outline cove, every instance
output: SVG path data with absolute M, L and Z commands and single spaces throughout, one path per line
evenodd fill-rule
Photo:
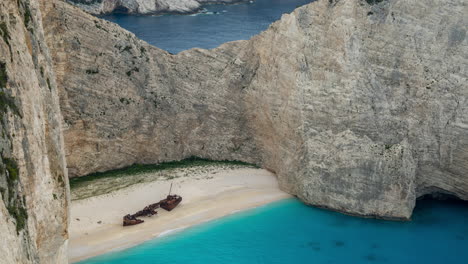
M 187 264 L 242 263 L 248 264 L 261 263 L 396 263 L 466 263 L 468 256 L 468 203 L 453 201 L 419 200 L 411 222 L 398 222 L 359 218 L 308 206 L 294 199 L 287 199 L 261 207 L 238 213 L 153 240 L 123 251 L 106 254 L 95 258 L 80 262 L 80 264 L 99 264 L 110 263 L 114 264 L 133 263 Z
M 134 16 L 122 14 L 118 14 L 103 16 L 104 19 L 111 21 L 132 32 L 139 38 L 146 41 L 150 44 L 173 53 L 177 53 L 181 51 L 196 47 L 200 48 L 209 49 L 214 48 L 226 42 L 237 40 L 248 39 L 266 29 L 273 22 L 279 19 L 282 14 L 291 12 L 296 8 L 311 2 L 313 0 L 257 0 L 250 3 L 244 3 L 229 5 L 206 5 L 204 11 L 200 13 L 191 15 Z

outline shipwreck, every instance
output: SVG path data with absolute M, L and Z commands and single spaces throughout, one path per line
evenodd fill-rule
M 172 186 L 171 182 L 169 193 L 166 198 L 156 203 L 148 205 L 141 210 L 133 214 L 128 214 L 123 217 L 123 226 L 128 226 L 140 224 L 144 222 L 144 220 L 137 218 L 143 216 L 150 217 L 157 214 L 156 209 L 161 208 L 165 209 L 167 211 L 171 211 L 181 203 L 182 197 L 176 194 L 171 194 Z

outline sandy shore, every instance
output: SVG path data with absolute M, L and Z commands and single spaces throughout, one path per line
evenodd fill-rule
M 237 211 L 251 208 L 291 196 L 279 190 L 275 176 L 266 170 L 250 168 L 220 170 L 214 173 L 202 173 L 193 177 L 178 178 L 170 181 L 158 181 L 136 185 L 104 195 L 72 202 L 69 251 L 69 263 L 75 262 L 111 251 L 124 249 L 165 234 L 230 214 Z M 122 227 L 122 216 L 128 213 L 133 213 L 152 203 L 164 198 L 168 191 L 171 182 L 173 182 L 173 192 L 182 196 L 184 201 L 170 213 L 159 208 L 157 216 L 141 218 L 146 222 L 136 226 Z

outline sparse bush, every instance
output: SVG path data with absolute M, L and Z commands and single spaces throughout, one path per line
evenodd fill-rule
M 138 174 L 154 172 L 170 169 L 184 168 L 201 166 L 214 165 L 235 165 L 253 167 L 257 167 L 256 165 L 243 162 L 239 161 L 227 161 L 229 160 L 215 161 L 201 158 L 197 157 L 192 157 L 179 161 L 174 161 L 166 162 L 158 164 L 135 164 L 125 168 L 107 171 L 105 172 L 99 172 L 80 177 L 70 179 L 70 188 L 74 188 L 79 186 L 102 178 L 123 177 L 130 175 L 134 175 Z
M 93 75 L 94 74 L 98 74 L 99 72 L 99 70 L 97 69 L 88 69 L 87 71 L 86 69 L 86 74 Z
M 8 78 L 6 70 L 6 63 L 0 61 L 0 89 L 2 88 L 6 88 L 6 85 L 8 81 Z
M 372 5 L 380 3 L 384 1 L 385 0 L 366 0 L 366 2 L 370 5 Z

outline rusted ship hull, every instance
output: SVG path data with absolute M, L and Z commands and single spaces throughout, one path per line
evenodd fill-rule
M 170 211 L 174 209 L 174 208 L 178 206 L 182 200 L 182 197 L 175 195 L 170 195 L 165 199 L 160 201 L 160 207 L 168 211 Z
M 132 216 L 138 217 L 145 216 L 149 217 L 157 214 L 156 208 L 157 209 L 159 207 L 159 203 L 155 203 L 145 207 L 143 210 L 139 211 Z
M 123 217 L 123 226 L 130 226 L 139 224 L 144 222 L 144 220 L 138 219 L 134 216 L 130 215 L 127 215 Z
M 172 210 L 182 201 L 182 197 L 178 195 L 171 195 L 169 194 L 166 198 L 157 203 L 152 204 L 147 206 L 142 210 L 139 211 L 132 215 L 128 214 L 123 217 L 123 226 L 127 226 L 136 225 L 144 222 L 143 220 L 136 218 L 139 217 L 144 216 L 149 217 L 157 214 L 157 213 L 156 209 L 160 207 L 168 211 Z

